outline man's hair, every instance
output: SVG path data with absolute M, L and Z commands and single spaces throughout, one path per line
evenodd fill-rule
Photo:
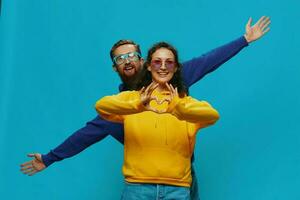
M 139 90 L 143 87 L 147 87 L 152 81 L 152 77 L 151 72 L 147 70 L 147 67 L 150 66 L 152 60 L 152 56 L 157 50 L 161 48 L 165 48 L 169 50 L 173 53 L 175 60 L 175 62 L 177 69 L 172 78 L 169 82 L 174 88 L 177 87 L 180 98 L 181 97 L 188 95 L 188 90 L 184 83 L 181 73 L 182 69 L 182 65 L 179 61 L 178 53 L 176 49 L 170 44 L 166 42 L 159 42 L 155 44 L 148 50 L 147 58 L 142 69 L 135 87 L 134 89 Z
M 126 44 L 131 44 L 135 46 L 137 52 L 141 55 L 141 51 L 139 45 L 134 42 L 135 41 L 130 40 L 122 39 L 124 40 L 120 40 L 113 45 L 110 51 L 110 56 L 112 61 L 113 61 L 114 55 L 114 51 L 119 47 Z

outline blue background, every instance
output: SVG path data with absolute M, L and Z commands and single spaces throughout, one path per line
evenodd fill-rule
M 260 40 L 252 44 L 215 72 L 209 75 L 191 88 L 191 95 L 199 99 L 206 99 L 220 112 L 221 118 L 215 126 L 205 129 L 198 134 L 195 152 L 196 158 L 195 162 L 202 200 L 270 200 L 283 199 L 296 200 L 300 199 L 300 130 L 298 125 L 300 106 L 299 32 L 300 3 L 296 0 L 254 0 L 250 1 L 230 0 L 223 1 L 191 0 L 140 1 L 136 0 L 121 1 L 97 0 L 82 1 L 74 0 L 25 0 L 3 0 L 0 21 L 0 188 L 1 199 L 41 199 L 46 200 L 79 199 L 120 199 L 123 183 L 121 169 L 123 157 L 123 147 L 110 136 L 75 157 L 54 164 L 43 172 L 32 177 L 24 176 L 19 170 L 19 164 L 28 160 L 26 154 L 32 152 L 46 153 L 95 116 L 94 104 L 101 96 L 116 93 L 120 78 L 113 72 L 109 56 L 110 49 L 114 42 L 122 38 L 131 38 L 140 44 L 144 54 L 153 43 L 162 40 L 170 42 L 178 48 L 182 62 L 190 59 L 239 37 L 244 33 L 244 26 L 251 15 L 256 22 L 262 14 L 270 16 L 272 21 L 271 31 Z

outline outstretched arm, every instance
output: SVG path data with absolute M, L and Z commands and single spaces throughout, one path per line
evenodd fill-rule
M 251 26 L 252 19 L 250 18 L 246 25 L 246 33 L 241 37 L 229 43 L 215 49 L 203 55 L 183 63 L 183 78 L 187 87 L 189 87 L 201 79 L 207 74 L 215 70 L 224 63 L 230 59 L 238 53 L 245 47 L 250 43 L 259 39 L 268 32 L 270 28 L 269 29 L 270 19 L 267 17 L 263 16 L 255 25 Z
M 98 115 L 96 118 L 86 124 L 87 125 L 74 133 L 61 144 L 54 149 L 49 152 L 48 154 L 42 155 L 38 153 L 32 154 L 27 155 L 33 159 L 25 163 L 21 164 L 21 171 L 26 174 L 31 174 L 33 169 L 35 173 L 41 171 L 53 163 L 76 155 L 91 145 L 105 138 L 109 134 L 119 141 L 121 143 L 123 143 L 124 139 L 123 129 L 123 125 L 116 123 L 109 122 L 103 119 Z

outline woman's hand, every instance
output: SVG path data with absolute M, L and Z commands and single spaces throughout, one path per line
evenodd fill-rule
M 166 113 L 170 106 L 170 104 L 172 108 L 173 105 L 171 105 L 172 103 L 172 102 L 176 104 L 176 102 L 174 102 L 174 99 L 179 97 L 178 92 L 177 86 L 175 89 L 172 85 L 173 84 L 170 84 L 166 83 L 166 85 L 165 83 L 166 87 L 169 91 L 169 97 L 166 98 L 161 100 L 159 103 L 160 104 L 161 104 L 166 101 L 166 103 L 167 101 L 169 105 L 168 108 L 164 109 L 165 110 L 160 110 L 159 114 L 160 113 Z
M 178 92 L 177 87 L 175 88 L 170 84 L 166 83 L 166 87 L 169 91 L 169 97 L 164 99 L 160 100 L 155 96 L 152 96 L 153 91 L 157 88 L 159 84 L 154 82 L 153 81 L 150 85 L 145 88 L 144 86 L 140 91 L 141 97 L 141 101 L 143 105 L 146 110 L 151 111 L 158 113 L 164 113 L 168 110 L 166 109 L 162 110 L 158 110 L 150 106 L 150 101 L 155 100 L 158 105 L 163 104 L 165 101 L 169 103 L 169 104 L 171 103 L 173 99 L 178 97 Z
M 167 99 L 164 100 L 169 102 L 169 105 L 173 99 L 177 97 L 178 97 L 178 91 L 177 87 L 175 88 L 171 85 L 173 84 L 170 84 L 166 83 L 166 87 L 167 87 L 170 93 L 170 97 Z
M 157 88 L 159 84 L 154 82 L 153 82 L 145 88 L 144 86 L 140 91 L 141 102 L 146 110 L 156 112 L 158 113 L 159 111 L 156 109 L 151 107 L 150 105 L 150 101 L 155 100 L 157 102 L 158 102 L 158 98 L 155 96 L 153 97 L 152 95 L 153 91 Z

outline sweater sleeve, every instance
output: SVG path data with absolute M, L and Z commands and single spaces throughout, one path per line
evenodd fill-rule
M 172 100 L 169 106 L 167 111 L 177 117 L 178 119 L 187 121 L 193 123 L 197 123 L 200 127 L 204 127 L 213 124 L 219 119 L 219 115 L 217 111 L 208 103 L 205 101 L 199 101 L 189 96 L 182 98 L 176 97 Z
M 214 49 L 203 55 L 190 60 L 183 63 L 183 68 L 182 72 L 184 81 L 187 87 L 189 87 L 201 79 L 207 74 L 215 70 L 238 53 L 245 47 L 248 46 L 248 43 L 244 37 L 245 36 L 241 36 L 241 37 L 215 49 Z
M 106 136 L 111 135 L 121 143 L 123 143 L 124 139 L 124 132 L 122 124 L 109 122 L 105 120 L 99 116 L 98 116 L 87 123 L 84 127 L 80 129 L 75 132 L 70 136 L 62 143 L 48 153 L 42 155 L 42 159 L 44 163 L 47 167 L 56 162 L 76 155 L 90 146 L 97 142 L 103 140 Z
M 117 95 L 108 96 L 104 97 L 97 101 L 95 107 L 98 113 L 104 118 L 110 121 L 117 122 L 123 122 L 124 118 L 125 115 L 134 114 L 144 111 L 143 106 L 140 100 L 140 95 L 138 91 L 124 91 L 126 92 L 122 92 Z

